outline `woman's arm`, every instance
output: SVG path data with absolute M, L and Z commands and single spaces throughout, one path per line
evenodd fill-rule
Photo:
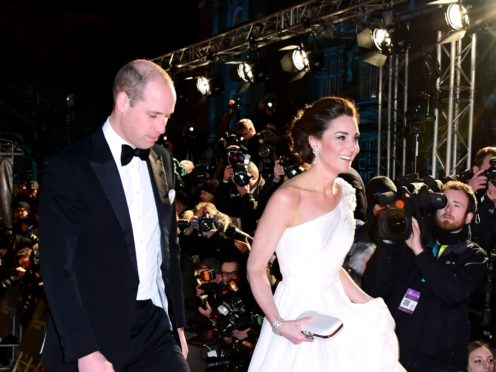
M 273 298 L 267 267 L 269 260 L 273 254 L 278 243 L 286 227 L 290 225 L 291 220 L 294 216 L 289 213 L 281 213 L 281 210 L 286 211 L 295 211 L 298 204 L 297 195 L 285 186 L 274 193 L 267 206 L 259 222 L 249 256 L 247 266 L 248 278 L 253 295 L 268 320 L 272 326 L 278 319 L 283 321 L 279 328 L 279 334 L 287 338 L 292 342 L 296 344 L 309 340 L 301 333 L 301 326 L 310 320 L 310 318 L 306 318 L 302 320 L 282 320 Z

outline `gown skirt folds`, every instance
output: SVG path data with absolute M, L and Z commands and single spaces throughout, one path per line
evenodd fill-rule
M 279 284 L 274 295 L 274 300 L 282 319 L 295 319 L 305 311 L 316 311 L 340 318 L 343 322 L 343 327 L 334 337 L 327 339 L 315 338 L 313 342 L 295 345 L 285 338 L 273 333 L 269 322 L 265 320 L 249 366 L 249 372 L 301 371 L 306 372 L 397 372 L 405 370 L 398 361 L 398 342 L 394 331 L 395 323 L 387 307 L 380 297 L 363 304 L 356 304 L 351 302 L 345 293 L 339 277 L 340 268 L 353 241 L 355 222 L 353 216 L 355 204 L 355 190 L 347 183 L 338 177 L 337 181 L 341 187 L 341 198 L 338 204 L 333 210 L 310 221 L 286 229 L 279 242 L 276 251 L 283 279 Z

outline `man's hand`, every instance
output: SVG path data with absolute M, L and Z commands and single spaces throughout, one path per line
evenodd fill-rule
M 417 220 L 413 217 L 412 218 L 412 232 L 410 236 L 405 242 L 415 255 L 417 255 L 424 251 L 423 250 L 421 243 L 421 234 L 419 225 Z
M 474 192 L 476 192 L 479 190 L 485 189 L 488 183 L 487 177 L 483 174 L 485 170 L 480 169 L 478 170 L 477 170 L 469 181 L 468 183 L 471 187 Z
M 198 309 L 199 313 L 205 317 L 209 319 L 210 319 L 212 311 L 212 309 L 209 304 L 207 300 L 205 303 L 205 310 L 203 307 L 199 306 Z
M 78 368 L 79 372 L 115 372 L 113 366 L 100 352 L 97 351 L 78 359 Z
M 185 335 L 184 330 L 183 328 L 177 328 L 178 333 L 179 337 L 180 345 L 184 359 L 187 359 L 189 352 L 189 350 Z
M 223 179 L 223 181 L 227 182 L 233 179 L 234 173 L 233 169 L 231 165 L 227 165 L 224 170 Z
M 490 200 L 494 203 L 492 204 L 496 204 L 496 187 L 492 182 L 488 182 L 487 190 L 486 194 L 489 200 Z

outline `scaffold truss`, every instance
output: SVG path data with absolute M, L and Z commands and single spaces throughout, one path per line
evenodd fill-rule
M 261 48 L 274 43 L 309 33 L 322 31 L 322 28 L 352 20 L 357 20 L 372 12 L 392 8 L 392 3 L 381 0 L 350 1 L 340 0 L 323 0 L 319 1 L 308 1 L 232 29 L 228 31 L 192 45 L 178 49 L 153 59 L 165 68 L 185 71 L 194 69 L 214 62 L 232 59 L 253 47 Z M 394 6 L 399 5 L 407 0 L 394 0 Z

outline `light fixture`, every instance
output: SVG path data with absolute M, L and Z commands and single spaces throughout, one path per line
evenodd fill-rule
M 461 40 L 465 35 L 470 24 L 470 21 L 467 8 L 462 5 L 459 0 L 436 0 L 428 3 L 428 5 L 447 6 L 444 12 L 445 25 L 440 25 L 440 29 L 444 32 L 443 36 L 439 39 L 438 43 L 441 44 L 449 43 Z M 443 28 L 448 28 L 448 30 L 443 30 Z
M 468 14 L 467 10 L 463 5 L 459 4 L 450 4 L 447 8 L 445 12 L 445 19 L 448 25 L 452 30 L 457 31 L 468 27 L 470 23 Z
M 377 67 L 382 67 L 387 60 L 387 56 L 397 53 L 403 53 L 410 44 L 407 42 L 409 29 L 407 25 L 397 20 L 386 27 L 374 28 L 365 28 L 357 34 L 357 45 L 361 48 L 360 55 L 364 62 L 366 62 Z
M 280 60 L 281 66 L 284 71 L 289 73 L 294 74 L 290 81 L 294 81 L 299 79 L 303 77 L 310 69 L 310 64 L 309 57 L 308 53 L 304 50 L 302 46 L 290 45 L 280 49 L 282 51 L 286 52 Z
M 287 51 L 280 61 L 283 70 L 287 72 L 296 73 L 304 71 L 309 69 L 309 60 L 306 51 L 300 46 L 289 46 L 288 48 L 293 49 Z M 285 51 L 285 48 L 280 49 Z
M 241 62 L 233 66 L 231 70 L 231 78 L 236 81 L 239 81 L 245 83 L 252 83 L 256 80 L 255 79 L 254 73 L 252 65 L 246 62 Z
M 196 79 L 196 87 L 198 91 L 201 95 L 207 95 L 211 94 L 211 89 L 209 81 L 205 76 L 198 76 Z
M 387 55 L 381 52 L 391 49 L 391 40 L 389 34 L 386 29 L 376 29 L 366 28 L 357 34 L 357 43 L 359 47 L 365 49 L 365 51 L 361 51 L 361 57 L 363 61 L 377 67 L 382 67 L 385 63 L 387 59 Z

